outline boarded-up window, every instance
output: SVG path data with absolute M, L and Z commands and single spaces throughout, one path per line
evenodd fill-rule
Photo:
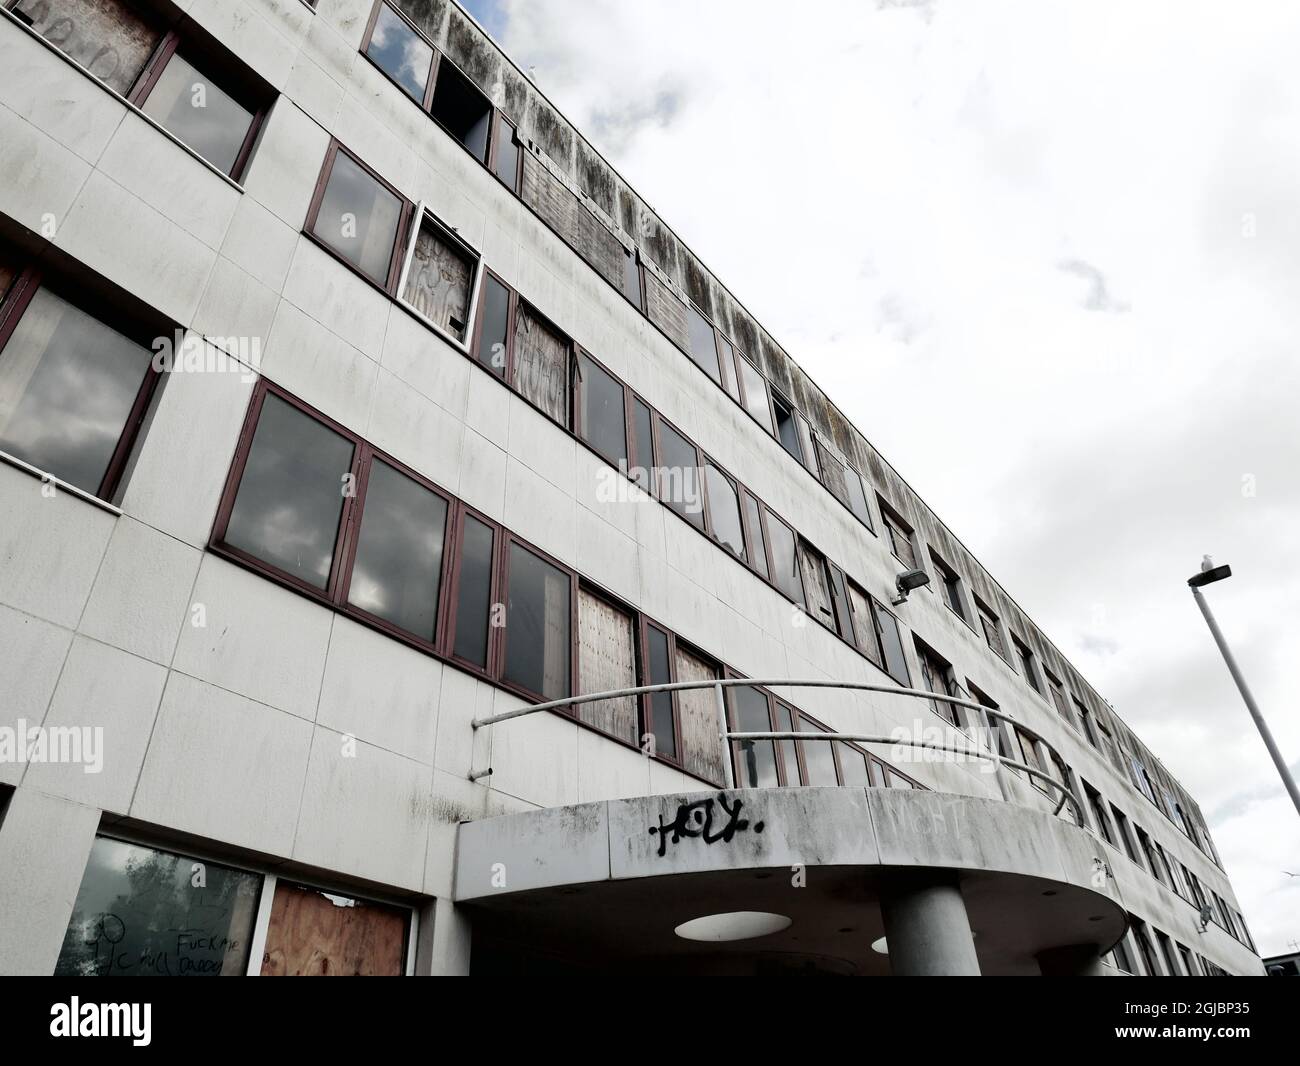
M 278 883 L 272 905 L 261 972 L 262 976 L 398 976 L 403 975 L 409 914 L 402 909 L 336 895 L 285 882 Z
M 821 479 L 826 488 L 842 503 L 847 507 L 849 503 L 848 491 L 846 481 L 846 471 L 844 465 L 828 451 L 819 438 L 814 441 L 821 472 Z
M 976 604 L 979 615 L 982 629 L 988 646 L 997 654 L 1005 660 L 1007 655 L 997 618 L 985 605 L 977 600 Z
M 805 542 L 799 541 L 799 560 L 807 602 L 808 613 L 832 628 L 836 627 L 832 605 L 830 588 L 827 578 L 824 558 Z
M 413 308 L 436 326 L 461 342 L 465 339 L 469 315 L 470 296 L 475 264 L 471 257 L 453 243 L 441 229 L 426 219 L 421 226 L 413 249 L 402 298 Z
M 568 426 L 567 407 L 569 372 L 569 345 L 567 340 L 548 326 L 521 301 L 516 316 L 514 386 L 520 393 L 561 425 Z
M 579 694 L 587 694 L 637 686 L 633 622 L 629 615 L 583 590 L 579 591 Z M 609 734 L 632 743 L 637 742 L 638 728 L 635 697 L 629 696 L 580 705 L 577 709 L 579 719 Z
M 889 541 L 892 553 L 909 569 L 915 569 L 917 564 L 911 538 L 911 532 L 898 516 L 894 514 L 886 508 L 882 506 L 882 515 L 886 529 L 886 536 Z
M 722 760 L 723 754 L 715 692 L 712 688 L 678 691 L 678 701 L 682 748 L 682 763 L 687 772 L 702 779 L 714 782 L 723 781 Z M 718 676 L 716 667 L 679 647 L 676 654 L 676 681 L 681 682 L 715 680 Z
M 18 0 L 12 11 L 46 39 L 118 93 L 126 96 L 143 69 L 161 36 L 160 32 L 150 25 L 121 0 Z
M 872 662 L 883 668 L 873 609 L 868 596 L 856 585 L 850 581 L 847 584 L 849 599 L 854 618 L 854 629 L 857 646 Z

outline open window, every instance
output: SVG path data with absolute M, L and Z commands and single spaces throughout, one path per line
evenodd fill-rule
M 523 149 L 519 141 L 517 128 L 498 111 L 495 118 L 490 165 L 495 176 L 512 191 L 518 192 L 520 185 Z
M 709 532 L 713 539 L 745 562 L 747 555 L 743 520 L 736 483 L 710 461 L 706 461 L 704 467 L 704 477 L 707 493 L 709 524 Z
M 914 639 L 924 687 L 938 695 L 960 697 L 952 665 L 917 638 Z M 955 727 L 960 727 L 961 723 L 956 706 L 941 700 L 931 700 L 930 705 L 935 714 Z
M 894 556 L 908 569 L 918 568 L 918 563 L 913 544 L 912 529 L 893 508 L 888 505 L 883 499 L 879 499 L 879 506 L 885 529 L 885 535 Z
M 423 321 L 465 351 L 469 351 L 469 324 L 474 321 L 475 309 L 474 298 L 481 289 L 479 282 L 481 258 L 471 246 L 434 217 L 422 201 L 416 208 L 398 287 L 398 299 Z
M 435 84 L 429 111 L 432 117 L 453 137 L 464 145 L 480 162 L 487 163 L 493 111 L 491 102 L 470 80 L 445 57 L 441 57 L 438 64 Z

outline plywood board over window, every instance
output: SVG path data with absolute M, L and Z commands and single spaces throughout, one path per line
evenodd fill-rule
M 579 694 L 586 694 L 635 687 L 637 683 L 633 622 L 628 614 L 583 589 L 579 591 Z M 635 697 L 629 696 L 579 706 L 577 710 L 580 720 L 618 738 L 635 744 L 639 735 Z
M 678 691 L 683 766 L 687 772 L 702 779 L 717 782 L 723 781 L 723 752 L 720 734 L 721 725 L 717 708 L 715 690 L 711 688 Z M 679 646 L 676 653 L 676 681 L 681 682 L 716 680 L 718 676 L 717 668 Z
M 422 221 L 415 237 L 404 273 L 402 300 L 437 328 L 463 344 L 471 317 L 471 303 L 477 263 L 475 257 L 457 243 L 438 225 L 422 214 Z
M 832 607 L 830 590 L 827 582 L 824 559 L 805 543 L 801 541 L 799 545 L 799 561 L 808 602 L 807 609 L 812 616 L 834 628 L 835 619 Z
M 569 370 L 569 345 L 567 340 L 546 324 L 529 308 L 520 301 L 516 316 L 514 387 L 526 398 L 562 425 L 567 425 L 567 405 Z
M 263 976 L 398 976 L 403 975 L 409 916 L 407 910 L 327 893 L 282 881 L 277 885 L 271 911 L 261 972 Z

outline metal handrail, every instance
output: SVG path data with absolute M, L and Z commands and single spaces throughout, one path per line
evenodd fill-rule
M 726 788 L 735 787 L 729 747 L 731 742 L 749 740 L 797 740 L 846 741 L 946 751 L 993 763 L 1003 800 L 1012 801 L 1013 795 L 1005 778 L 1004 767 L 1020 771 L 1061 793 L 1053 813 L 1057 816 L 1068 802 L 1078 826 L 1088 828 L 1084 809 L 1073 787 L 1026 763 L 1001 755 L 995 743 L 987 752 L 978 747 L 940 743 L 919 739 L 857 733 L 777 731 L 757 732 L 733 732 L 728 728 L 724 688 L 737 687 L 789 688 L 826 688 L 878 692 L 937 701 L 974 710 L 979 714 L 986 736 L 994 733 L 993 719 L 1001 725 L 1012 725 L 1032 740 L 1044 765 L 1049 765 L 1054 756 L 1069 776 L 1065 762 L 1038 732 L 1016 721 L 1013 715 L 975 701 L 924 690 L 876 683 L 814 679 L 765 679 L 729 678 L 638 686 L 563 698 L 513 709 L 473 720 L 470 725 L 474 731 L 528 715 L 614 699 L 658 693 L 712 688 L 715 692 L 723 751 L 723 771 Z M 492 768 L 470 772 L 469 779 L 475 781 L 492 774 Z

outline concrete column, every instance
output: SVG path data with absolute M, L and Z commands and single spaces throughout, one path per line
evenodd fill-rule
M 27 975 L 48 976 L 53 973 L 100 819 L 101 811 L 20 786 L 11 796 L 0 823 L 0 975 Z
M 883 889 L 881 905 L 891 969 L 894 976 L 979 976 L 980 971 L 967 914 L 956 877 L 948 873 L 919 871 L 914 874 L 896 874 Z
M 1043 976 L 1105 976 L 1100 953 L 1097 945 L 1089 943 L 1069 945 L 1044 950 L 1036 956 Z
M 457 909 L 454 903 L 446 897 L 436 899 L 433 909 L 432 937 L 429 947 L 429 973 L 436 976 L 468 976 L 470 972 L 471 952 L 471 923 L 467 914 Z

